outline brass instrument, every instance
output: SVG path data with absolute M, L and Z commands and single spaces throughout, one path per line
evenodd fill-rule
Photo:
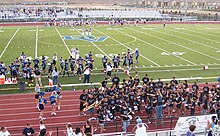
M 83 102 L 83 106 L 86 106 L 87 102 L 87 101 L 89 97 L 87 96 L 86 100 L 84 101 Z
M 104 99 L 103 97 L 99 102 L 95 101 L 94 103 L 89 106 L 88 106 L 82 110 L 84 111 L 84 112 L 89 110 L 100 105 L 101 105 L 101 104 Z

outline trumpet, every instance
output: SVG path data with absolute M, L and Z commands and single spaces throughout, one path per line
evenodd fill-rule
M 86 106 L 88 98 L 88 95 L 85 101 L 83 101 L 83 106 Z
M 94 103 L 89 106 L 88 106 L 82 110 L 84 111 L 84 112 L 89 110 L 100 105 L 101 105 L 101 104 L 104 99 L 103 97 L 99 102 L 97 101 L 94 102 Z

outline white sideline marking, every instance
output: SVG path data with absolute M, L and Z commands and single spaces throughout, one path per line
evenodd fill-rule
M 2 57 L 9 45 L 17 33 L 20 29 L 19 27 L 16 31 L 7 44 L 4 49 L 0 56 L 0 59 Z
M 60 37 L 63 42 L 63 43 L 68 51 L 71 56 L 71 53 L 66 43 L 62 37 L 60 33 L 57 29 L 55 26 L 55 28 Z M 61 47 L 61 46 L 60 45 L 60 47 Z
M 37 25 L 36 32 L 36 40 L 35 53 L 35 58 L 37 58 L 37 54 L 38 42 L 38 27 Z
M 176 55 L 172 54 L 169 52 L 159 47 L 149 43 L 141 39 L 137 38 L 138 40 L 143 42 L 153 47 L 168 53 L 178 58 L 190 63 L 194 65 L 195 65 L 197 64 L 193 62 L 188 60 Z M 133 31 L 137 31 L 137 32 L 145 34 L 145 33 L 144 33 L 140 31 L 130 28 L 127 28 L 133 30 Z M 131 35 L 120 31 L 119 32 L 127 35 L 131 37 L 135 37 Z M 157 36 L 149 35 L 155 37 Z M 148 34 L 146 33 L 148 35 L 150 34 Z
M 124 44 L 110 36 L 105 33 L 98 30 L 94 28 L 93 29 L 99 32 L 100 33 L 101 33 L 115 41 L 121 45 L 127 48 L 128 49 L 133 50 L 131 51 L 135 51 Z M 159 68 L 160 66 L 160 65 L 146 57 L 141 54 L 139 55 L 144 58 L 154 64 L 158 66 Z M 136 38 L 134 37 L 134 39 L 138 39 Z M 120 31 L 119 30 L 119 32 L 120 32 Z

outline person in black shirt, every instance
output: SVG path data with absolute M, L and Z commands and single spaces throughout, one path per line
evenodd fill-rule
M 24 128 L 22 133 L 23 135 L 24 136 L 33 136 L 34 134 L 35 133 L 33 128 L 32 128 L 30 123 L 27 123 L 25 128 Z
M 208 106 L 208 100 L 209 102 L 208 97 L 207 95 L 202 96 L 205 97 L 203 99 L 202 110 L 201 114 L 203 115 L 207 114 Z
M 173 82 L 176 84 L 174 85 L 178 85 L 178 82 L 174 76 L 173 78 L 170 82 L 170 84 Z
M 220 118 L 220 104 L 217 104 L 216 107 L 216 111 L 215 109 L 218 119 Z
M 87 135 L 85 136 L 89 135 L 93 135 L 93 125 L 89 122 L 91 121 L 87 120 L 85 125 L 83 127 L 82 131 L 83 135 Z
M 100 132 L 102 135 L 104 128 L 104 121 L 105 123 L 104 115 L 104 111 L 100 111 L 99 115 L 98 116 L 98 123 L 101 129 Z
M 134 79 L 134 85 L 137 86 L 139 85 L 140 81 L 138 75 L 136 75 Z
M 79 100 L 80 98 L 80 115 L 85 115 L 85 112 L 84 114 L 83 110 L 86 106 L 86 102 L 88 98 L 88 95 L 85 91 L 85 89 L 83 89 L 83 93 L 81 94 Z
M 104 82 L 103 80 L 102 83 L 102 87 L 105 87 L 103 88 L 107 87 L 107 84 L 108 78 L 105 78 Z
M 205 85 L 203 88 L 203 94 L 205 95 L 209 94 L 209 87 L 207 81 Z
M 148 84 L 149 81 L 148 74 L 146 74 L 145 77 L 142 78 L 143 84 Z
M 89 96 L 87 100 L 87 105 L 89 106 L 95 103 L 96 99 L 92 96 L 94 95 L 89 94 Z M 88 110 L 88 112 L 90 115 L 90 117 L 93 116 L 94 111 L 94 107 L 92 107 L 92 108 Z
M 120 81 L 119 76 L 118 78 L 116 74 L 114 74 L 114 77 L 112 79 L 112 84 L 118 86 L 118 85 Z
M 198 91 L 199 88 L 196 81 L 193 86 L 192 84 L 192 90 L 197 91 Z
M 38 85 L 42 86 L 41 77 L 41 73 L 39 69 L 38 68 L 37 66 L 34 71 L 35 76 L 35 80 L 36 84 L 40 84 Z
M 158 79 L 158 83 L 157 81 L 158 88 L 163 88 L 163 83 L 159 77 Z
M 123 127 L 123 132 L 126 132 L 128 127 L 130 124 L 130 122 L 128 116 L 130 111 L 129 110 L 126 105 L 123 105 L 121 113 L 121 117 L 122 117 L 123 124 L 122 129 Z

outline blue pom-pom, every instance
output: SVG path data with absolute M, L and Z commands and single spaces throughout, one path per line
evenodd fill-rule
M 219 82 L 220 82 L 220 77 L 216 80 Z

